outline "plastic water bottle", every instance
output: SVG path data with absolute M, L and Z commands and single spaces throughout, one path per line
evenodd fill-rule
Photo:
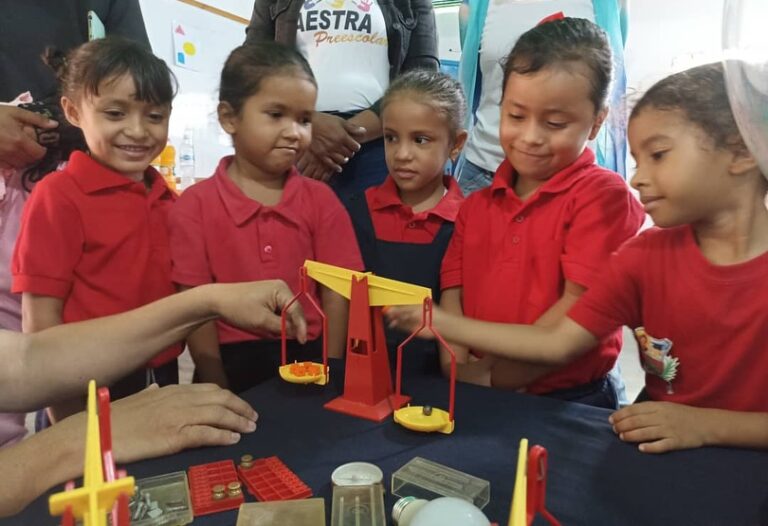
M 156 168 L 163 177 L 168 187 L 175 192 L 177 191 L 177 187 L 175 175 L 175 163 L 176 151 L 173 145 L 169 142 L 158 157 L 153 160 L 151 164 Z
M 179 149 L 179 167 L 180 189 L 183 190 L 194 184 L 195 172 L 195 149 L 193 139 L 193 131 L 189 128 L 185 130 L 182 143 Z

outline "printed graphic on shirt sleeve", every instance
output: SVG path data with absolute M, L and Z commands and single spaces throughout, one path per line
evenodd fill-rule
M 672 383 L 677 374 L 679 363 L 679 358 L 670 356 L 670 352 L 673 346 L 673 342 L 666 338 L 660 339 L 647 334 L 644 327 L 638 327 L 634 331 L 640 354 L 641 365 L 646 372 L 659 377 L 667 382 L 667 394 L 673 394 Z

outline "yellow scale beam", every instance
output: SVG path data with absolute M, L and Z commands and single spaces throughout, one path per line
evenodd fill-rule
M 369 297 L 369 306 L 419 305 L 423 303 L 425 298 L 431 297 L 431 289 L 381 277 L 368 273 L 353 271 L 347 269 L 310 260 L 306 260 L 304 264 L 308 276 L 348 299 L 350 298 L 352 277 L 359 279 L 366 277 L 368 281 Z
M 133 495 L 135 491 L 135 482 L 133 477 L 127 477 L 110 482 L 106 482 L 103 475 L 102 456 L 98 418 L 96 410 L 96 381 L 90 380 L 88 388 L 87 423 L 84 474 L 83 487 L 55 494 L 49 498 L 49 510 L 52 516 L 60 516 L 64 514 L 67 507 L 71 507 L 74 517 L 83 521 L 84 526 L 107 526 L 107 514 L 113 507 L 120 494 Z

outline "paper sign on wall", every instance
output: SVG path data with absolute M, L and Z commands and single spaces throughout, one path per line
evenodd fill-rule
M 172 32 L 173 30 L 174 54 L 174 61 L 175 65 L 193 70 L 198 70 L 201 59 L 201 42 L 199 36 L 201 32 L 198 28 L 177 21 L 173 21 Z

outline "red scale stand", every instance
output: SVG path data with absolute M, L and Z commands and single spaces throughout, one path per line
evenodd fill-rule
M 406 396 L 395 397 L 393 389 L 382 317 L 382 306 L 369 307 L 368 278 L 351 276 L 351 284 L 345 378 L 345 386 L 343 395 L 325 404 L 325 408 L 345 414 L 379 422 L 384 420 L 396 409 L 401 407 L 411 399 Z

